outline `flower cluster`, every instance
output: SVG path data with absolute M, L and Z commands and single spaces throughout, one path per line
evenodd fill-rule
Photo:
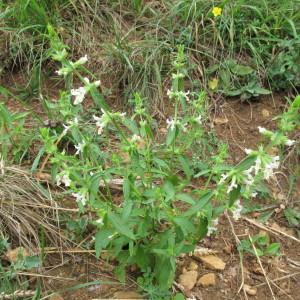
M 179 99 L 185 99 L 188 103 L 190 100 L 190 99 L 188 95 L 190 94 L 190 91 L 185 92 L 183 91 L 177 91 L 169 90 L 168 89 L 167 94 L 169 98 L 170 99 L 174 99 L 172 98 Z
M 58 174 L 56 177 L 56 182 L 57 186 L 61 186 L 59 185 L 63 184 L 67 187 L 69 187 L 71 184 L 71 179 L 69 178 L 69 174 L 65 173 L 67 174 Z
M 72 193 L 72 196 L 75 197 L 77 203 L 82 205 L 84 207 L 86 205 L 87 201 L 87 197 L 86 193 L 80 192 L 76 192 L 78 193 Z
M 243 206 L 241 204 L 240 200 L 237 200 L 235 204 L 234 210 L 233 208 L 232 210 L 232 214 L 235 221 L 238 221 L 240 219 L 242 210 L 243 210 Z
M 78 105 L 78 104 L 82 103 L 87 93 L 94 87 L 99 87 L 101 83 L 100 80 L 96 81 L 92 83 L 90 81 L 86 76 L 83 80 L 84 80 L 85 86 L 74 89 L 71 90 L 71 95 L 75 97 L 74 101 L 74 105 Z

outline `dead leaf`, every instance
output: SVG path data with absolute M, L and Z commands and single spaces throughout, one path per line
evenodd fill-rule
M 25 257 L 30 256 L 29 251 L 22 247 L 19 247 L 12 250 L 9 250 L 5 255 L 9 262 L 13 263 L 17 262 L 18 259 L 21 255 L 21 257 Z
M 254 296 L 257 294 L 257 288 L 249 286 L 250 285 L 244 284 L 244 288 L 245 292 L 249 295 Z

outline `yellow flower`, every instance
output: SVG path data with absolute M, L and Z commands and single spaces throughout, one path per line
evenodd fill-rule
M 208 85 L 211 90 L 213 90 L 217 89 L 219 81 L 218 78 L 211 78 L 213 79 L 209 80 Z
M 215 18 L 216 17 L 221 16 L 222 12 L 222 8 L 218 7 L 213 7 L 212 12 Z

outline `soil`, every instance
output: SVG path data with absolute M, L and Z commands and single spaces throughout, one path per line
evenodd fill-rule
M 236 238 L 244 239 L 262 232 L 259 226 L 251 224 L 245 219 L 235 222 L 230 226 L 228 219 L 224 216 L 219 222 L 217 235 L 206 238 L 198 245 L 215 251 L 217 256 L 227 264 L 224 271 L 213 271 L 204 266 L 202 262 L 188 256 L 178 259 L 176 283 L 179 277 L 192 261 L 197 265 L 198 278 L 208 273 L 214 273 L 216 277 L 216 284 L 208 287 L 195 286 L 191 291 L 181 290 L 178 285 L 174 285 L 174 291 L 181 292 L 192 299 L 214 300 L 219 299 L 255 299 L 260 300 L 279 299 L 300 299 L 300 263 L 299 240 L 296 234 L 296 228 L 289 228 L 279 204 L 287 205 L 287 184 L 285 180 L 281 179 L 271 184 L 271 188 L 278 201 L 272 203 L 275 212 L 269 222 L 270 227 L 275 223 L 284 234 L 276 234 L 268 229 L 264 231 L 269 237 L 271 241 L 280 243 L 282 256 L 276 257 L 262 257 L 259 262 L 254 255 L 246 254 L 241 258 L 237 248 Z M 135 272 L 128 272 L 127 285 L 122 285 L 113 276 L 114 263 L 106 262 L 104 258 L 97 260 L 92 253 L 62 253 L 60 254 L 47 254 L 46 259 L 46 267 L 41 271 L 41 275 L 46 275 L 43 279 L 44 290 L 51 290 L 61 296 L 53 299 L 70 299 L 74 300 L 93 299 L 105 299 L 114 298 L 114 294 L 119 291 L 138 291 L 134 280 Z M 212 114 L 211 118 L 214 125 L 217 136 L 229 144 L 232 163 L 237 162 L 245 156 L 244 148 L 255 148 L 262 139 L 256 127 L 260 126 L 272 129 L 276 124 L 272 119 L 282 111 L 287 102 L 283 95 L 277 95 L 273 97 L 263 97 L 250 102 L 242 102 L 238 100 L 229 100 L 218 106 L 218 113 Z M 258 291 L 254 295 L 247 294 L 240 288 L 243 282 Z M 261 213 L 251 213 L 245 217 L 254 220 L 259 217 Z M 294 198 L 300 198 L 300 192 L 296 191 Z M 10 107 L 18 108 L 15 103 L 10 103 Z M 34 285 L 35 279 L 30 282 Z M 300 187 L 299 181 L 296 186 Z

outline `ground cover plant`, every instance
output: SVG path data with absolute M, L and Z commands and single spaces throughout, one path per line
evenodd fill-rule
M 4 187 L 0 195 L 0 252 L 4 260 L 0 263 L 1 296 L 15 297 L 14 293 L 33 286 L 26 279 L 17 275 L 33 268 L 42 268 L 48 243 L 54 245 L 51 233 L 58 224 L 60 247 L 74 243 L 115 265 L 113 271 L 118 281 L 125 284 L 129 270 L 135 269 L 134 280 L 140 293 L 151 299 L 184 299 L 183 294 L 172 292 L 179 258 L 194 252 L 200 242 L 208 236 L 218 235 L 218 224 L 224 216 L 235 221 L 240 219 L 242 212 L 250 211 L 256 198 L 270 195 L 267 185 L 294 152 L 296 159 L 299 152 L 298 139 L 300 99 L 296 92 L 299 82 L 299 1 L 255 1 L 250 5 L 242 1 L 212 3 L 208 1 L 118 1 L 18 1 L 0 1 L 1 13 L 0 29 L 6 55 L 1 73 L 7 74 L 9 68 L 27 70 L 27 82 L 16 87 L 2 86 L 0 91 L 4 101 L 0 103 L 0 180 Z M 255 147 L 243 149 L 243 155 L 232 162 L 228 145 L 216 137 L 209 115 L 218 109 L 215 98 L 225 96 L 248 102 L 278 90 L 291 93 L 284 110 L 273 121 L 277 124 L 270 129 L 260 126 L 256 129 L 262 137 Z M 281 256 L 280 244 L 260 233 L 238 241 L 237 250 L 241 258 L 250 254 L 256 258 Z M 35 178 L 24 183 L 27 188 L 11 192 L 9 180 L 12 172 Z M 283 206 L 283 213 L 290 225 L 299 226 L 299 214 L 296 208 Z M 6 258 L 12 247 L 10 244 L 27 248 L 31 243 L 41 250 L 29 254 L 22 248 L 18 249 L 17 259 Z M 27 216 L 32 220 L 16 243 L 16 237 L 20 231 L 14 224 Z M 34 207 L 38 210 L 41 201 L 41 220 L 26 208 L 31 197 L 35 197 Z M 43 300 L 41 283 L 37 281 L 36 290 L 22 296 Z M 60 203 L 53 200 L 51 191 L 65 201 L 71 202 L 71 207 L 55 211 Z M 19 214 L 8 205 L 18 198 L 25 200 Z M 55 81 L 55 96 L 48 94 L 44 83 L 50 79 Z M 122 109 L 117 108 L 111 99 L 122 98 Z M 9 103 L 10 98 L 21 107 L 15 110 Z M 40 114 L 31 106 L 35 100 L 39 104 Z M 11 168 L 12 164 L 19 164 L 26 172 Z M 46 222 L 38 230 L 31 225 Z M 60 231 L 60 224 L 64 225 L 64 235 Z M 272 215 L 273 211 L 265 216 L 265 221 Z M 48 208 L 54 210 L 49 218 Z M 29 181 L 34 189 L 30 194 Z

